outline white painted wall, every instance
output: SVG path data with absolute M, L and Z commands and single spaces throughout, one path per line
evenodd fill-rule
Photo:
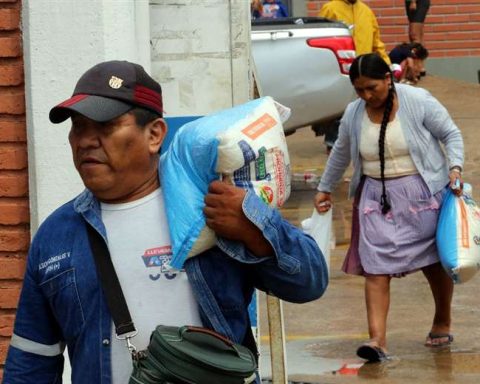
M 152 49 L 151 54 L 153 76 L 161 83 L 165 94 L 164 106 L 167 116 L 188 115 L 200 115 L 246 102 L 250 98 L 251 84 L 248 70 L 250 57 L 250 15 L 249 0 L 151 0 L 151 12 L 150 17 Z

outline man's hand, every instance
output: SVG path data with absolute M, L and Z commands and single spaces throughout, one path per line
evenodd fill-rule
M 268 241 L 264 238 L 262 232 L 243 214 L 242 204 L 246 194 L 245 190 L 220 181 L 215 181 L 210 184 L 208 192 L 204 199 L 205 203 L 204 213 L 206 217 L 206 224 L 210 228 L 219 236 L 228 239 L 243 242 L 248 249 L 257 256 L 266 256 L 273 255 L 273 250 Z

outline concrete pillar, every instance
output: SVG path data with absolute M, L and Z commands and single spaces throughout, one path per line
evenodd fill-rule
M 148 0 L 89 0 L 75 1 L 53 0 L 23 0 L 23 31 L 26 85 L 27 120 L 31 219 L 32 235 L 45 217 L 62 203 L 68 201 L 83 189 L 83 184 L 74 169 L 67 139 L 70 121 L 57 125 L 51 124 L 48 119 L 48 113 L 51 107 L 71 95 L 77 79 L 90 67 L 99 62 L 114 59 L 124 59 L 144 63 L 149 60 L 149 41 L 144 37 L 142 28 L 148 28 Z M 137 17 L 144 18 L 143 23 L 137 23 Z

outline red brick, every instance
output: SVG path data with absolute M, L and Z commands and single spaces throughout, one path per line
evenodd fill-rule
M 24 71 L 23 62 L 20 60 L 6 63 L 0 63 L 0 86 L 14 86 L 22 84 L 24 81 Z
M 0 4 L 3 3 L 15 3 L 20 0 L 0 0 Z
M 19 88 L 8 88 L 0 90 L 0 113 L 9 114 L 25 114 L 25 96 L 24 92 L 23 87 Z
M 392 7 L 392 1 L 390 0 L 372 0 L 368 1 L 364 1 L 369 7 L 373 9 L 373 8 Z
M 431 57 L 479 57 L 480 59 L 480 49 L 457 50 L 454 49 L 448 49 L 450 50 L 431 51 Z
M 21 117 L 6 117 L 0 118 L 0 141 L 5 142 L 26 142 L 26 124 L 23 116 Z
M 28 194 L 28 175 L 26 171 L 22 171 L 18 172 L 0 172 L 0 197 L 26 197 Z
M 393 35 L 386 35 L 382 34 L 382 41 L 386 44 L 390 43 L 395 45 L 399 43 L 398 38 L 397 36 Z
M 425 25 L 425 33 L 437 32 L 466 31 L 472 31 L 472 24 L 442 24 L 428 25 L 429 24 Z
M 403 35 L 407 36 L 408 30 L 406 26 L 396 26 L 388 27 L 390 26 L 385 26 L 381 28 L 381 35 Z
M 446 23 L 457 23 L 466 22 L 470 21 L 470 15 L 466 14 L 456 14 L 445 16 L 444 20 L 445 20 Z
M 0 201 L 0 212 L 3 212 L 0 216 L 0 225 L 15 225 L 28 224 L 30 220 L 29 205 L 28 199 L 10 199 L 2 198 Z M 0 267 L 0 275 L 2 273 Z
M 16 34 L 11 36 L 6 36 L 0 37 L 0 57 L 18 57 L 22 55 L 22 46 L 20 36 L 20 34 Z
M 404 9 L 396 8 L 387 8 L 383 9 L 379 9 L 376 13 L 375 11 L 377 19 L 381 19 L 381 18 L 390 16 L 394 16 L 401 17 L 406 23 L 407 17 L 405 14 L 405 10 Z
M 449 16 L 446 17 L 445 15 L 429 15 L 427 19 L 426 20 L 426 24 L 439 24 L 450 23 L 454 21 L 449 20 Z
M 0 251 L 10 252 L 15 251 L 24 251 L 28 250 L 30 240 L 29 229 L 20 229 L 2 228 L 0 231 Z
M 23 279 L 24 274 L 26 265 L 26 261 L 25 258 L 11 257 L 0 257 L 0 277 L 3 279 L 12 279 L 19 280 Z M 2 318 L 0 315 L 0 335 L 2 335 L 1 330 Z
M 455 42 L 448 41 L 444 42 L 432 42 L 428 44 L 429 49 L 463 49 L 476 48 L 480 48 L 480 41 L 461 41 Z
M 380 19 L 378 19 L 378 22 L 381 27 L 386 26 L 390 26 L 388 27 L 400 25 L 403 26 L 407 25 L 406 18 L 404 17 L 383 17 Z
M 19 170 L 26 169 L 28 165 L 26 144 L 0 144 L 0 170 Z
M 452 51 L 448 50 L 429 50 L 429 58 L 442 58 L 447 57 L 447 53 L 449 53 Z
M 4 364 L 6 357 L 10 340 L 9 338 L 0 338 L 0 364 Z M 2 372 L 2 377 L 3 375 L 3 370 Z
M 434 41 L 438 43 L 438 41 L 447 43 L 448 42 L 454 43 L 459 42 L 463 43 L 464 42 L 474 41 L 480 39 L 480 32 L 470 32 L 466 31 L 464 32 L 460 32 L 438 33 L 428 33 L 424 35 L 429 44 Z
M 14 8 L 6 8 L 0 9 L 0 30 L 14 30 L 19 28 L 20 22 L 20 10 L 19 6 Z
M 461 11 L 463 7 L 458 7 L 457 5 L 453 5 L 441 6 L 436 5 L 430 7 L 428 15 L 426 19 L 428 23 L 429 17 L 431 15 L 441 14 L 443 15 L 448 14 L 465 13 Z
M 480 13 L 480 4 L 479 6 L 477 2 L 477 5 L 473 5 L 461 6 L 458 7 L 458 13 L 467 13 L 471 14 L 476 13 Z
M 435 5 L 446 4 L 457 4 L 461 5 L 468 4 L 478 4 L 478 0 L 435 0 Z
M 13 328 L 15 317 L 15 315 L 11 314 L 0 314 L 0 336 L 5 337 L 9 337 L 11 336 L 13 332 Z
M 16 284 L 9 284 L 5 286 L 0 286 L 0 309 L 15 309 L 17 306 L 20 293 L 21 289 L 21 281 Z
M 470 21 L 474 22 L 480 22 L 480 14 L 476 14 L 478 15 L 470 15 Z M 478 23 L 477 24 L 477 29 L 478 27 Z

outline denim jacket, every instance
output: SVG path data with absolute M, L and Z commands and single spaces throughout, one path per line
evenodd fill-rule
M 64 360 L 63 351 L 67 345 L 72 368 L 72 383 L 111 383 L 111 351 L 110 344 L 112 321 L 104 299 L 87 238 L 86 225 L 92 225 L 107 241 L 105 228 L 102 222 L 99 203 L 87 189 L 75 199 L 59 208 L 45 220 L 34 237 L 29 253 L 26 273 L 17 312 L 14 330 L 7 357 L 3 380 L 5 384 L 28 383 L 45 384 L 61 383 Z M 298 303 L 314 300 L 322 295 L 328 283 L 328 274 L 325 260 L 314 240 L 283 219 L 279 212 L 266 206 L 254 193 L 248 192 L 243 203 L 244 214 L 260 229 L 276 253 L 270 257 L 259 258 L 253 255 L 240 243 L 219 239 L 217 246 L 186 262 L 185 268 L 199 306 L 200 316 L 204 326 L 211 328 L 237 342 L 245 342 L 246 329 L 250 326 L 247 309 L 254 287 L 285 300 Z

